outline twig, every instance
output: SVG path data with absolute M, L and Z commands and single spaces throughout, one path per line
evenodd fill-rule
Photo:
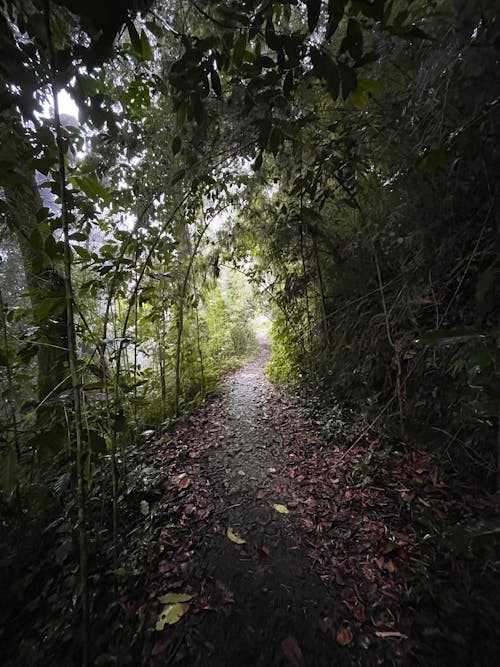
M 369 424 L 355 440 L 343 453 L 339 460 L 338 459 L 337 465 L 343 461 L 346 456 L 364 437 L 368 433 L 381 417 L 396 398 L 396 394 L 394 394 L 388 402 L 377 415 L 373 421 Z

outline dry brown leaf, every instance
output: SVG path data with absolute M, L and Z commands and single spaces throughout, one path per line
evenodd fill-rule
M 294 636 L 289 636 L 281 642 L 281 647 L 284 655 L 290 667 L 304 667 L 304 659 L 303 654 L 297 641 Z
M 338 629 L 336 633 L 336 642 L 343 646 L 346 646 L 352 643 L 353 639 L 353 634 L 349 624 L 347 622 L 343 622 L 341 626 Z
M 179 489 L 183 490 L 189 487 L 189 486 L 191 482 L 187 474 L 183 473 L 178 476 L 177 481 L 177 485 Z
M 263 499 L 265 495 L 265 491 L 263 489 L 259 489 L 256 495 L 256 497 L 258 500 Z

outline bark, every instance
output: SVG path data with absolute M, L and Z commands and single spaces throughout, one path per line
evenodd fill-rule
M 33 322 L 38 327 L 37 340 L 37 358 L 38 366 L 37 385 L 38 397 L 41 401 L 63 384 L 67 375 L 68 361 L 64 279 L 56 268 L 54 260 L 45 252 L 46 238 L 41 231 L 37 216 L 44 206 L 34 174 L 24 163 L 22 152 L 31 150 L 24 136 L 20 121 L 11 114 L 4 119 L 0 127 L 0 142 L 12 161 L 13 171 L 3 183 L 4 198 L 8 207 L 7 221 L 18 241 L 21 253 L 26 284 L 31 303 Z

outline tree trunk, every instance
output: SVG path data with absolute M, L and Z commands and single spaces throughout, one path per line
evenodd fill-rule
M 36 343 L 38 347 L 37 353 L 38 369 L 37 383 L 38 399 L 41 401 L 63 384 L 68 374 L 67 320 L 66 316 L 64 279 L 56 268 L 54 258 L 47 253 L 47 248 L 56 248 L 50 233 L 42 233 L 37 216 L 44 206 L 34 174 L 23 163 L 21 153 L 30 149 L 24 136 L 19 120 L 10 114 L 8 118 L 4 118 L 0 130 L 0 143 L 2 143 L 2 152 L 8 151 L 14 167 L 3 183 L 4 196 L 8 207 L 7 220 L 19 243 L 28 293 L 30 297 L 34 324 L 38 329 Z M 19 154 L 19 160 L 14 159 Z

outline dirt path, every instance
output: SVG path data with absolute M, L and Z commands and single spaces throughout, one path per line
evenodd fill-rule
M 339 448 L 326 447 L 303 418 L 294 400 L 279 391 L 262 375 L 269 352 L 264 346 L 256 359 L 226 379 L 220 397 L 195 412 L 176 432 L 166 437 L 154 454 L 154 464 L 169 473 L 161 508 L 163 524 L 157 558 L 157 573 L 152 582 L 157 593 L 184 592 L 194 595 L 186 614 L 179 622 L 154 635 L 151 665 L 173 664 L 222 667 L 288 665 L 329 666 L 393 664 L 384 658 L 395 655 L 393 645 L 375 635 L 373 629 L 383 628 L 399 640 L 394 614 L 388 609 L 398 590 L 390 571 L 371 562 L 365 552 L 372 550 L 380 535 L 367 536 L 378 527 L 361 505 L 352 516 L 353 502 L 360 499 L 354 492 L 350 498 L 329 457 L 340 454 Z M 374 601 L 369 611 L 355 579 L 368 577 Z M 228 527 L 246 543 L 238 544 L 228 538 Z M 390 595 L 377 607 L 382 588 Z M 351 562 L 343 555 L 346 548 L 351 555 Z

